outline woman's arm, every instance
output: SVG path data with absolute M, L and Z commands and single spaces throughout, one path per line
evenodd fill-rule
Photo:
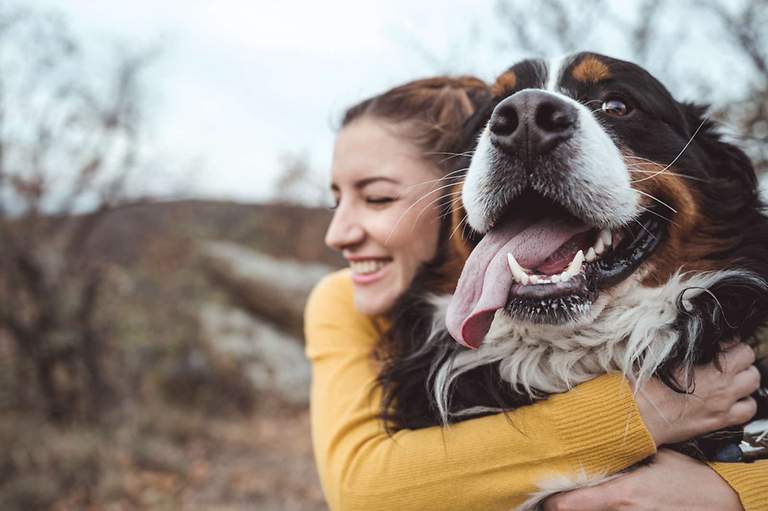
M 370 320 L 356 312 L 352 299 L 351 281 L 347 272 L 337 272 L 319 284 L 310 298 L 306 312 L 306 348 L 313 367 L 312 402 L 313 439 L 317 464 L 324 490 L 331 509 L 445 509 L 509 509 L 525 500 L 527 494 L 536 490 L 538 482 L 559 474 L 591 474 L 614 473 L 655 453 L 655 443 L 641 420 L 631 389 L 624 379 L 616 375 L 607 375 L 582 385 L 569 392 L 509 413 L 467 421 L 449 427 L 399 431 L 391 437 L 386 434 L 378 416 L 381 396 L 376 384 L 377 371 L 370 354 L 379 337 Z
M 716 472 L 706 465 L 679 453 L 662 448 L 651 464 L 597 486 L 572 491 L 547 499 L 543 507 L 545 511 L 631 511 L 635 510 L 678 511 L 684 509 L 693 509 L 701 511 L 763 511 L 768 509 L 768 459 L 750 464 L 715 464 Z M 731 488 L 740 488 L 738 494 Z
M 768 511 L 768 460 L 761 460 L 753 463 L 709 463 L 710 467 L 735 490 L 745 511 Z

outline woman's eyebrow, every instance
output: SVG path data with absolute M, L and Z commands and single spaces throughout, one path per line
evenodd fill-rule
M 383 176 L 372 176 L 356 181 L 354 186 L 358 189 L 361 189 L 375 182 L 383 181 L 388 182 L 394 184 L 402 184 L 397 180 L 389 177 Z

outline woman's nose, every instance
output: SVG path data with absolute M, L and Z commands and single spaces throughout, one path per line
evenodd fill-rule
M 340 251 L 351 246 L 361 243 L 365 237 L 365 232 L 360 223 L 348 214 L 338 208 L 333 217 L 326 233 L 325 240 L 326 245 L 333 249 Z

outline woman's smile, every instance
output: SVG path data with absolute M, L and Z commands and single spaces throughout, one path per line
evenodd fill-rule
M 352 274 L 352 279 L 355 284 L 360 285 L 367 285 L 378 281 L 387 276 L 392 258 L 361 258 L 349 259 L 349 263 Z

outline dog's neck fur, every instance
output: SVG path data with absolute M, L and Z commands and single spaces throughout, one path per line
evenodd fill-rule
M 692 274 L 676 273 L 661 287 L 647 287 L 640 285 L 637 277 L 629 279 L 609 294 L 605 293 L 593 307 L 595 317 L 589 324 L 576 326 L 522 325 L 513 321 L 502 311 L 498 311 L 490 331 L 480 348 L 473 351 L 461 350 L 451 359 L 433 368 L 433 395 L 443 422 L 449 422 L 449 399 L 452 385 L 459 376 L 476 367 L 498 362 L 501 378 L 510 384 L 514 391 L 538 400 L 549 394 L 565 392 L 576 385 L 608 372 L 621 372 L 638 385 L 650 378 L 675 349 L 686 349 L 686 368 L 693 363 L 693 345 L 679 346 L 681 339 L 697 339 L 701 323 L 694 315 L 685 323 L 686 335 L 680 329 L 679 315 L 691 309 L 690 300 L 724 278 L 738 276 L 744 278 L 746 274 L 732 271 Z

